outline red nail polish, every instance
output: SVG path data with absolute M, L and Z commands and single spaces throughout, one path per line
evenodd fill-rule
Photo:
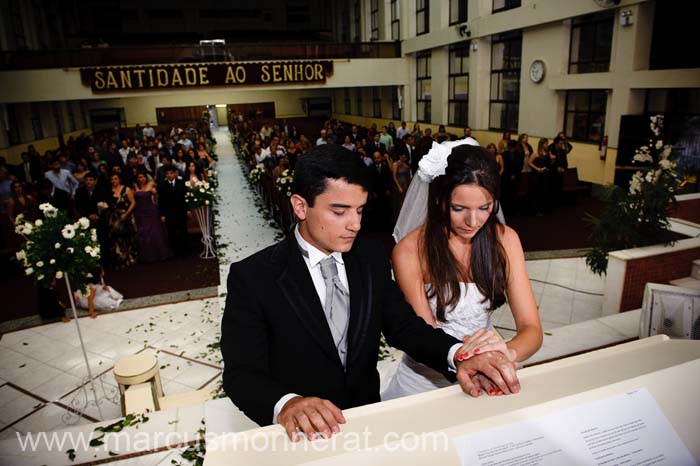
M 478 354 L 480 351 L 479 347 L 478 349 L 477 347 L 474 351 L 475 354 Z
M 503 393 L 503 391 L 499 389 L 497 392 L 497 395 L 502 395 Z
M 495 392 L 491 389 L 488 390 L 489 395 L 493 395 L 494 393 Z

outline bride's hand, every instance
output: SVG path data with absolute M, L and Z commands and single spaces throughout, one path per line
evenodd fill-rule
M 496 333 L 490 330 L 479 329 L 473 335 L 464 337 L 462 346 L 454 357 L 457 362 L 466 360 L 476 355 L 491 351 L 496 351 L 500 352 L 507 357 L 509 361 L 514 362 L 516 356 L 514 351 L 508 348 L 505 341 L 500 338 Z

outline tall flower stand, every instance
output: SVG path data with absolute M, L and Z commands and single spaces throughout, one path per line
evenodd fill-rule
M 194 214 L 202 234 L 202 238 L 201 240 L 204 246 L 204 250 L 200 255 L 201 258 L 207 259 L 211 259 L 216 257 L 213 245 L 213 239 L 211 235 L 211 229 L 212 225 L 211 216 L 211 211 L 209 205 L 204 205 L 192 209 L 193 214 Z
M 64 276 L 73 315 L 73 320 L 75 323 L 88 375 L 83 380 L 79 389 L 74 393 L 73 397 L 69 403 L 70 411 L 63 415 L 63 420 L 65 424 L 73 424 L 78 421 L 89 407 L 95 406 L 99 414 L 99 420 L 104 420 L 100 404 L 105 399 L 115 402 L 115 393 L 110 396 L 111 392 L 116 392 L 116 390 L 106 387 L 101 378 L 99 380 L 101 384 L 102 391 L 102 395 L 98 395 L 82 335 L 73 295 L 68 274 L 66 273 Z M 89 396 L 88 390 L 92 392 L 92 397 Z

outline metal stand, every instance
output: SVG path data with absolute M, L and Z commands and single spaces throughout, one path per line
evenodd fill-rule
M 201 206 L 192 210 L 202 233 L 202 242 L 204 245 L 204 250 L 200 255 L 201 258 L 207 259 L 211 259 L 216 257 L 213 245 L 213 240 L 211 236 L 211 223 L 210 206 Z
M 71 418 L 68 414 L 64 415 L 64 422 L 68 423 L 75 423 L 81 416 L 89 406 L 94 404 L 99 414 L 99 420 L 105 420 L 99 405 L 103 397 L 98 397 L 84 342 L 81 333 L 77 312 L 68 274 L 64 275 L 73 316 L 77 331 L 88 374 L 87 381 L 83 380 L 80 389 L 76 393 L 70 403 L 71 408 L 76 411 L 76 421 L 70 422 Z M 88 381 L 89 383 L 93 400 L 90 400 L 87 392 Z M 103 391 L 106 395 L 104 384 L 102 382 Z

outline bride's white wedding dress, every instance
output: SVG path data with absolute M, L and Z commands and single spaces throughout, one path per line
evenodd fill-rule
M 491 325 L 488 301 L 481 303 L 484 298 L 474 283 L 460 283 L 461 296 L 454 308 L 445 313 L 446 322 L 441 322 L 436 319 L 438 327 L 450 335 L 460 340 L 466 335 L 471 335 L 480 329 L 490 329 Z M 413 360 L 410 356 L 404 354 L 399 364 L 396 372 L 390 381 L 386 389 L 381 395 L 382 401 L 419 393 L 452 385 L 441 373 Z M 436 298 L 431 298 L 429 303 L 434 315 Z M 426 292 L 431 285 L 426 284 Z

